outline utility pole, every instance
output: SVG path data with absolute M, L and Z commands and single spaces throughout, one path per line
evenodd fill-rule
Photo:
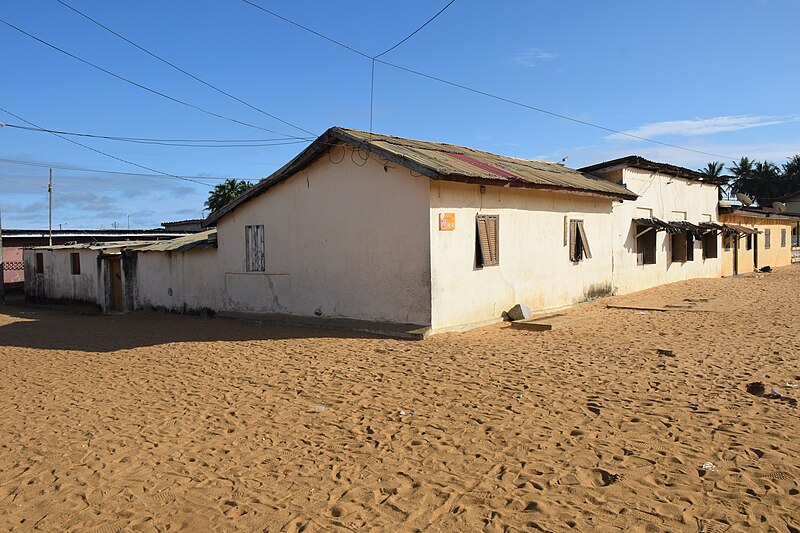
M 50 170 L 50 174 L 48 190 L 49 196 L 49 247 L 53 245 L 52 235 L 53 237 L 52 222 L 52 167 Z
M 4 273 L 5 271 L 3 259 L 3 253 L 2 230 L 2 212 L 0 206 L 0 305 L 5 304 L 4 293 Z

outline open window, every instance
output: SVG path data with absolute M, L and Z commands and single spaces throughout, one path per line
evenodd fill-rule
M 745 249 L 748 251 L 752 250 L 753 246 L 753 236 L 752 234 L 748 234 L 745 241 Z
M 574 262 L 578 262 L 592 257 L 582 220 L 569 220 L 569 235 L 570 261 Z
M 692 232 L 682 232 L 671 234 L 671 256 L 673 262 L 682 262 L 693 261 L 694 257 L 694 238 Z
M 636 223 L 635 230 L 635 247 L 637 258 L 637 265 L 641 265 L 656 264 L 656 238 L 657 232 L 655 228 Z
M 35 273 L 38 274 L 43 274 L 44 272 L 44 257 L 43 253 L 36 253 L 35 256 Z
M 476 266 L 480 268 L 499 265 L 499 215 L 476 215 L 476 235 L 475 248 Z
M 265 272 L 265 254 L 264 229 L 264 225 L 249 225 L 245 227 L 245 268 L 247 272 Z
M 734 240 L 734 236 L 731 234 L 727 233 L 723 233 L 722 240 L 722 244 L 725 251 L 730 251 Z
M 76 252 L 73 252 L 70 254 L 71 272 L 72 275 L 81 275 L 80 258 L 80 253 Z
M 718 245 L 717 232 L 712 230 L 707 232 L 702 235 L 702 245 L 703 259 L 713 259 L 718 257 Z

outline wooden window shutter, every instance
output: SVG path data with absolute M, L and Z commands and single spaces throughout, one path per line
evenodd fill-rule
M 480 254 L 479 266 L 495 266 L 499 264 L 499 215 L 477 215 L 476 219 L 478 247 Z
M 583 221 L 577 221 L 577 228 L 579 232 L 580 236 L 581 243 L 583 250 L 583 254 L 585 258 L 590 259 L 592 257 L 588 241 L 585 232 L 584 228 Z
M 574 220 L 570 220 L 569 227 L 569 257 L 570 261 L 574 262 L 578 261 L 577 238 L 577 221 Z

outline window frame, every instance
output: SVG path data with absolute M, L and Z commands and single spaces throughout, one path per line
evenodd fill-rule
M 657 264 L 657 232 L 655 228 L 636 223 L 634 226 L 634 247 L 637 259 L 637 266 L 642 266 L 646 265 Z M 648 255 L 653 259 L 648 261 Z M 651 251 L 651 254 L 647 254 L 646 251 Z M 648 250 L 643 249 L 647 245 Z M 649 244 L 652 240 L 652 245 Z
M 707 232 L 703 234 L 701 238 L 702 254 L 703 259 L 717 259 L 719 256 L 719 245 L 717 236 L 717 232 L 712 230 Z M 709 249 L 709 243 L 713 243 L 713 248 Z M 713 256 L 708 252 L 713 251 Z
M 787 245 L 787 232 L 786 228 L 781 228 L 781 248 L 785 248 Z
M 687 232 L 681 231 L 681 232 L 670 234 L 670 254 L 672 262 L 684 263 L 694 258 L 689 259 L 689 245 L 690 241 L 687 235 L 691 235 Z
M 576 263 L 583 261 L 585 259 L 592 259 L 591 251 L 585 231 L 584 223 L 583 219 L 569 219 L 569 258 L 571 262 Z
M 764 232 L 764 249 L 767 250 L 771 249 L 771 229 L 765 229 Z
M 475 258 L 475 264 L 476 268 L 481 269 L 485 267 L 499 266 L 499 215 L 476 214 Z
M 43 252 L 35 252 L 35 274 L 44 274 L 44 267 L 45 269 L 44 260 L 44 256 Z
M 70 252 L 70 270 L 72 275 L 81 275 L 80 252 Z
M 251 225 L 245 225 L 245 272 L 266 272 L 266 260 L 264 224 L 253 224 Z M 252 243 L 260 243 L 260 254 L 258 249 L 253 250 Z

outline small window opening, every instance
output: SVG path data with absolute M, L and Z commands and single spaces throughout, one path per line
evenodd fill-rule
M 479 268 L 499 265 L 499 215 L 476 215 L 476 239 L 475 246 L 476 266 Z
M 636 232 L 636 244 L 637 264 L 641 265 L 656 264 L 656 237 L 657 233 L 655 228 L 637 224 L 635 228 Z
M 71 264 L 71 274 L 76 275 L 81 275 L 80 260 L 80 253 L 74 252 L 70 254 Z

